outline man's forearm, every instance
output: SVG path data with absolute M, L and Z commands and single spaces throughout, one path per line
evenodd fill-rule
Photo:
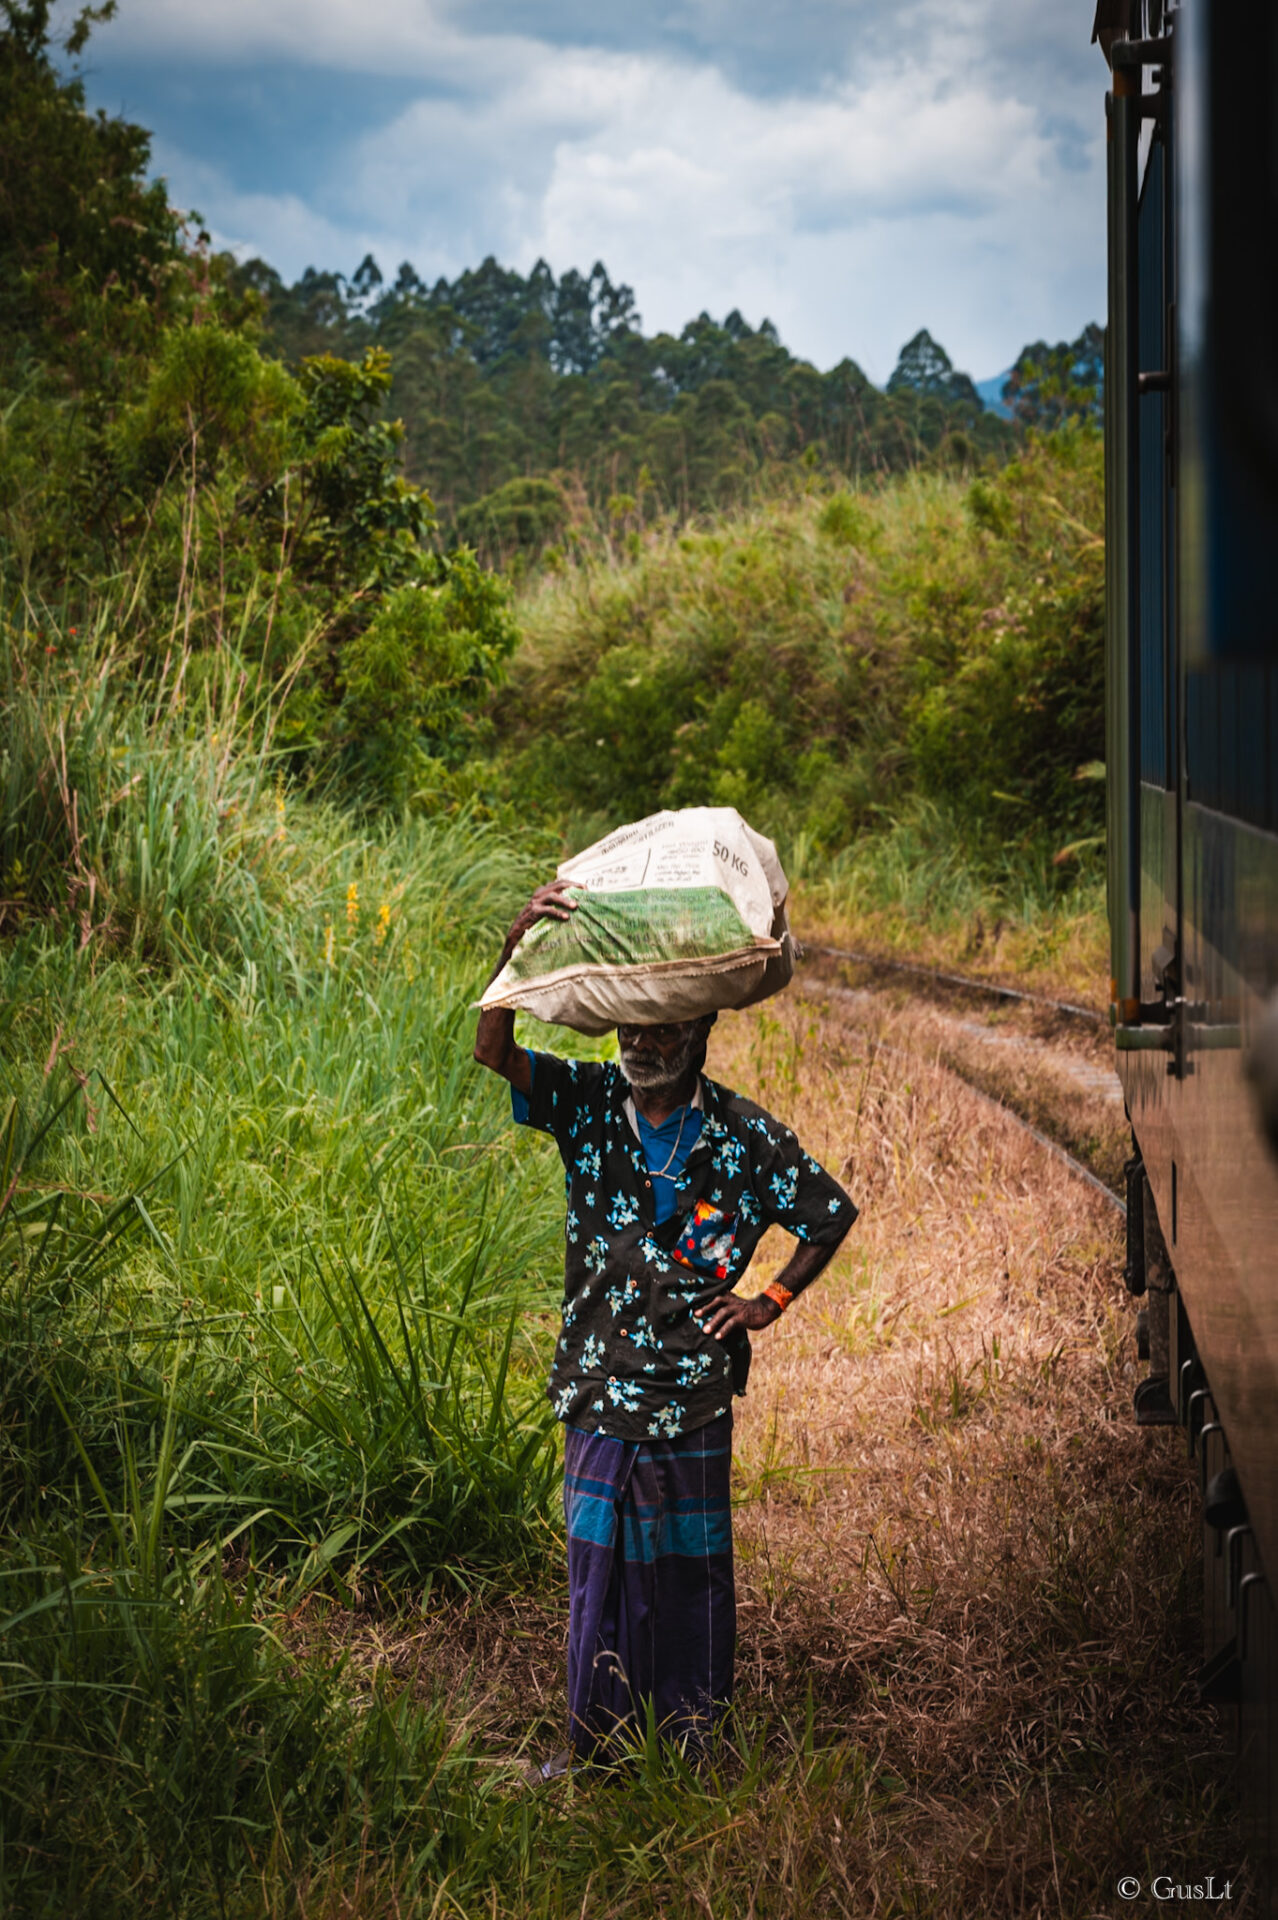
M 842 1240 L 833 1244 L 819 1245 L 800 1243 L 786 1264 L 774 1278 L 774 1284 L 792 1295 L 800 1293 L 826 1268 L 842 1244 Z
M 693 1310 L 704 1330 L 720 1341 L 736 1330 L 760 1331 L 781 1316 L 785 1305 L 774 1292 L 764 1292 L 750 1299 L 728 1292 Z M 770 1286 L 792 1296 L 802 1291 L 825 1269 L 842 1243 L 842 1239 L 831 1245 L 800 1244 Z
M 531 1093 L 532 1073 L 530 1055 L 514 1041 L 515 1014 L 509 1008 L 481 1009 L 474 1049 L 474 1059 L 507 1079 L 525 1098 Z M 548 918 L 566 921 L 576 909 L 576 903 L 565 892 L 563 882 L 553 881 L 537 889 L 510 929 L 489 983 L 496 978 L 510 958 L 524 933 L 540 919 Z
M 474 1059 L 507 1080 L 525 1097 L 531 1090 L 531 1069 L 527 1052 L 515 1043 L 515 1016 L 512 1010 L 505 1008 L 489 1008 L 480 1011 L 474 1049 Z

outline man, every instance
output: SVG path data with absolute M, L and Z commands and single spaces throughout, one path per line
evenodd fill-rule
M 857 1215 L 847 1195 L 774 1117 L 701 1074 L 714 1015 L 688 1022 L 618 1028 L 620 1067 L 530 1053 L 514 1044 L 514 1013 L 494 1008 L 481 1012 L 474 1057 L 510 1082 L 515 1120 L 553 1135 L 565 1165 L 567 1197 L 564 1323 L 547 1390 L 565 1430 L 565 1486 L 570 1598 L 568 1683 L 571 1753 L 581 1761 L 615 1753 L 651 1711 L 664 1734 L 698 1742 L 730 1701 L 736 1631 L 729 1488 L 733 1394 L 744 1392 L 751 1332 L 768 1327 L 828 1264 Z M 732 1292 L 769 1223 L 785 1227 L 800 1243 L 777 1278 L 753 1299 Z M 559 882 L 539 888 L 508 933 L 499 970 L 529 927 L 540 917 L 566 918 L 576 907 Z M 540 1769 L 546 1778 L 569 1764 L 566 1753 Z

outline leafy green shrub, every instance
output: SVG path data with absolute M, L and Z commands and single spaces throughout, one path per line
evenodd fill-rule
M 569 507 L 562 487 L 547 478 L 519 476 L 457 511 L 455 522 L 457 538 L 478 550 L 491 563 L 507 565 L 518 558 L 535 559 L 551 544 L 561 539 L 569 521 Z
M 870 490 L 785 501 L 674 539 L 653 536 L 633 566 L 590 563 L 542 585 L 521 603 L 525 639 L 494 715 L 508 790 L 537 800 L 578 834 L 659 806 L 731 802 L 785 838 L 800 836 L 830 856 L 916 799 L 933 799 L 965 827 L 972 859 L 994 871 L 1009 845 L 1031 838 L 1045 855 L 1098 825 L 1098 789 L 1074 776 L 1102 751 L 1101 443 L 1086 429 L 1035 442 L 996 478 L 914 474 Z
M 840 492 L 831 496 L 817 515 L 816 526 L 819 533 L 839 545 L 847 547 L 858 547 L 867 545 L 872 535 L 873 521 L 862 505 L 850 493 Z
M 1012 514 L 1008 495 L 994 482 L 978 476 L 967 491 L 966 504 L 975 526 L 988 533 L 1005 538 L 1012 530 Z
M 932 686 L 919 701 L 907 736 L 921 791 L 954 804 L 965 817 L 987 821 L 1011 835 L 1026 828 L 1060 838 L 1098 823 L 1095 787 L 1080 784 L 1079 769 L 1098 753 L 1104 702 L 1102 612 L 1096 593 L 1086 586 L 1072 591 L 1032 591 L 1024 600 L 1010 599 L 1003 616 L 1007 624 L 992 626 L 945 683 Z
M 402 586 L 386 597 L 368 625 L 345 646 L 342 656 L 344 695 L 339 719 L 375 789 L 390 799 L 405 800 L 429 777 L 431 759 L 455 764 L 475 742 L 474 714 L 518 640 L 503 586 L 465 548 L 436 563 L 437 584 Z
M 441 766 L 455 765 L 512 643 L 503 590 L 464 553 L 446 558 L 437 550 L 432 500 L 399 471 L 404 428 L 386 413 L 392 377 L 388 350 L 372 344 L 350 361 L 327 351 L 303 359 L 294 372 L 262 354 L 254 295 L 228 285 L 229 264 L 185 243 L 159 187 L 144 182 L 149 142 L 139 129 L 84 113 L 82 88 L 56 70 L 47 0 L 5 0 L 0 15 L 0 97 L 12 110 L 18 152 L 61 155 L 66 179 L 41 172 L 35 197 L 0 165 L 0 229 L 25 295 L 0 298 L 0 338 L 12 383 L 0 411 L 0 563 L 10 624 L 17 633 L 95 629 L 144 677 L 197 693 L 205 677 L 223 678 L 229 652 L 250 702 L 281 687 L 288 694 L 275 723 L 293 774 L 367 781 L 370 798 L 452 803 Z M 112 9 L 82 8 L 67 44 L 78 53 L 93 23 Z M 10 846 L 4 870 L 17 858 L 30 871 L 35 850 Z M 131 302 L 146 324 L 115 324 Z M 76 782 L 66 778 L 60 803 L 69 816 Z M 397 671 L 408 676 L 397 703 L 389 682 Z M 17 829 L 12 815 L 0 832 L 11 842 Z
M 121 477 L 138 492 L 140 502 L 177 471 L 185 478 L 215 473 L 220 462 L 234 458 L 257 484 L 274 480 L 287 461 L 289 421 L 302 411 L 302 394 L 297 383 L 277 364 L 264 360 L 247 335 L 214 325 L 175 325 L 159 341 L 144 391 L 135 406 L 122 410 L 108 430 L 107 442 Z

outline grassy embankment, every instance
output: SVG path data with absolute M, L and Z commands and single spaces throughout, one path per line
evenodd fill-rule
M 626 555 L 610 553 L 527 591 L 519 608 L 523 640 L 496 708 L 502 780 L 519 805 L 558 819 L 578 845 L 609 825 L 661 805 L 731 803 L 777 837 L 796 885 L 795 920 L 809 938 L 931 958 L 1097 1000 L 1104 978 L 1102 867 L 1102 555 L 1099 438 L 1082 432 L 1032 444 L 1002 473 L 977 477 L 922 471 L 854 495 L 813 483 L 764 509 L 721 518 L 699 531 L 658 531 Z

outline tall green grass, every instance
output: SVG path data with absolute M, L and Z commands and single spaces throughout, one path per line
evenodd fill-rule
M 534 844 L 467 821 L 364 821 L 290 791 L 273 746 L 270 712 L 244 701 L 245 674 L 232 654 L 206 668 L 198 690 L 183 663 L 141 685 L 106 634 L 48 639 L 30 627 L 14 636 L 5 665 L 0 990 L 0 1712 L 8 1758 L 0 1767 L 0 1880 L 5 1912 L 228 1912 L 229 1890 L 272 1860 L 283 1879 L 441 1806 L 411 1845 L 419 1869 L 454 1857 L 453 1824 L 483 1808 L 484 1780 L 441 1786 L 454 1744 L 437 1711 L 384 1696 L 357 1711 L 339 1672 L 294 1668 L 274 1641 L 269 1619 L 319 1583 L 335 1596 L 416 1608 L 437 1588 L 538 1579 L 554 1544 L 558 1458 L 541 1380 L 557 1278 L 558 1220 L 539 1166 L 514 1150 L 501 1092 L 472 1063 L 472 1002 L 531 869 Z
M 787 869 L 795 888 L 790 915 L 808 938 L 1005 976 L 1010 974 L 1086 1001 L 1101 1002 L 1105 975 L 1106 927 L 1102 874 L 1090 859 L 1080 865 L 1054 860 L 1051 842 L 1040 830 L 974 861 L 964 823 L 945 807 L 917 796 L 892 817 L 833 855 L 825 855 L 801 832 L 787 847 Z
M 416 1598 L 401 1578 L 429 1570 L 516 1580 L 543 1539 L 550 1486 L 542 1421 L 511 1406 L 511 1332 L 468 1317 L 477 1306 L 470 1274 L 453 1278 L 454 1308 L 433 1327 L 416 1309 L 414 1271 L 401 1249 L 382 1295 L 352 1265 L 314 1280 L 331 1318 L 324 1387 L 310 1397 L 286 1378 L 298 1344 L 259 1314 L 238 1337 L 273 1347 L 270 1356 L 232 1352 L 241 1309 L 219 1311 L 198 1288 L 166 1302 L 158 1277 L 174 1258 L 177 1211 L 163 1180 L 109 1197 L 50 1183 L 50 1170 L 69 1171 L 79 1085 L 27 1117 L 10 1104 L 3 1148 L 7 1203 L 0 1211 L 0 1343 L 6 1364 L 4 1557 L 0 1577 L 0 1906 L 21 1915 L 153 1916 L 489 1913 L 498 1888 L 506 1911 L 533 1916 L 577 1912 L 603 1884 L 616 1911 L 639 1915 L 677 1887 L 679 1911 L 696 1911 L 725 1863 L 742 1884 L 744 1828 L 776 1834 L 778 1884 L 791 1902 L 822 1883 L 823 1822 L 865 1830 L 899 1787 L 858 1749 L 819 1738 L 814 1724 L 733 1723 L 698 1773 L 647 1729 L 621 1779 L 531 1796 L 511 1767 L 495 1764 L 442 1702 L 380 1680 L 355 1691 L 338 1661 L 296 1656 L 276 1630 L 284 1609 L 324 1572 L 340 1593 L 356 1582 L 369 1474 L 356 1484 L 365 1449 L 451 1460 L 450 1505 L 428 1484 L 381 1484 L 383 1507 L 423 1533 L 415 1552 L 385 1536 L 365 1553 L 398 1563 L 401 1583 L 382 1596 L 393 1612 Z M 302 1457 L 337 1523 L 325 1553 L 272 1561 L 271 1547 L 295 1545 L 297 1494 L 273 1488 Z
M 348 818 L 292 800 L 270 774 L 269 729 L 207 697 L 193 715 L 168 683 L 121 707 L 108 654 L 94 671 L 32 689 L 11 683 L 10 786 L 33 881 L 19 935 L 0 952 L 0 994 L 22 1213 L 17 1262 L 43 1212 L 108 1214 L 130 1192 L 151 1228 L 110 1287 L 58 1302 L 63 1348 L 88 1353 L 72 1400 L 87 1448 L 121 1416 L 152 1419 L 180 1340 L 188 1356 L 180 1409 L 184 1471 L 169 1504 L 218 1524 L 260 1508 L 253 1535 L 321 1565 L 400 1563 L 418 1579 L 534 1536 L 555 1476 L 521 1311 L 546 1300 L 554 1227 L 510 1141 L 499 1098 L 470 1061 L 470 1003 L 523 874 L 510 840 L 463 824 L 385 823 L 353 837 Z M 59 911 L 49 872 L 71 873 L 72 897 Z M 40 1292 L 39 1262 L 23 1284 Z

